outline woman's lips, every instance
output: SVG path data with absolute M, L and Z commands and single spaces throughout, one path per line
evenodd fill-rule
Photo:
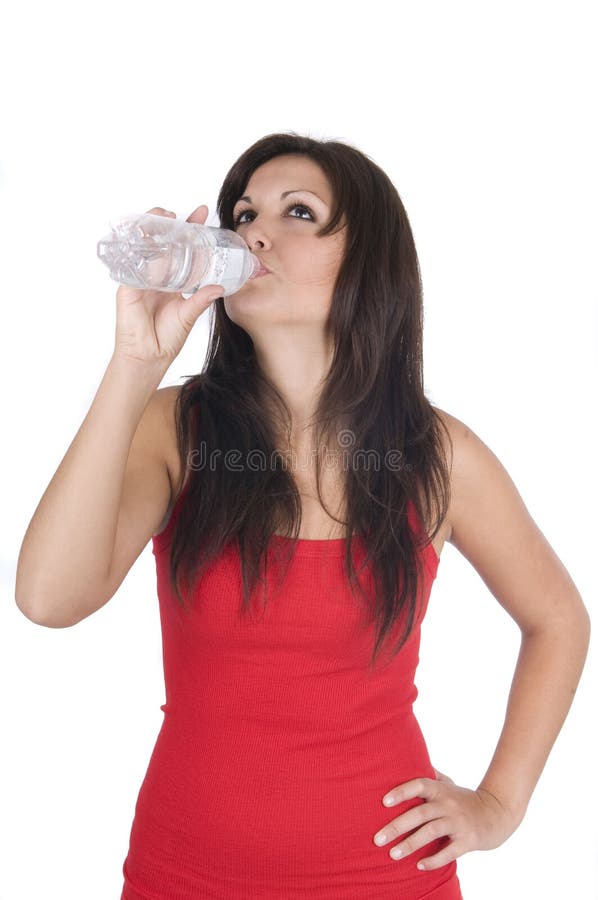
M 264 275 L 270 274 L 269 270 L 263 266 L 261 266 L 259 270 L 253 275 L 251 280 L 253 280 Z

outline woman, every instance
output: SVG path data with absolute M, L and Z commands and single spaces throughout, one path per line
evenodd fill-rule
M 88 532 L 69 568 L 53 578 L 72 605 L 58 610 L 57 592 L 40 590 L 23 611 L 47 625 L 76 622 L 110 599 L 151 535 L 156 560 L 163 639 L 166 692 L 165 716 L 136 805 L 121 900 L 212 897 L 449 900 L 461 897 L 455 860 L 471 850 L 498 848 L 517 828 L 572 700 L 584 664 L 589 636 L 589 616 L 572 580 L 539 530 L 499 460 L 465 424 L 426 401 L 422 370 L 422 290 L 416 251 L 406 212 L 391 181 L 367 156 L 349 145 L 290 134 L 270 134 L 250 147 L 228 172 L 217 201 L 221 227 L 238 231 L 266 271 L 217 304 L 205 368 L 179 387 L 154 390 L 209 301 L 210 285 L 189 298 L 119 288 L 116 351 L 88 416 L 86 432 L 61 464 L 71 486 L 97 465 L 110 489 L 93 497 L 100 513 L 94 537 L 111 553 L 93 564 Z M 521 629 L 522 643 L 503 731 L 490 766 L 477 789 L 460 786 L 433 768 L 412 707 L 421 626 L 444 542 L 449 540 L 470 562 Z M 37 544 L 24 542 L 20 597 L 27 597 L 27 574 L 52 564 L 51 503 L 61 500 L 57 483 L 37 510 Z M 91 573 L 100 577 L 98 593 L 84 605 L 74 586 Z M 101 459 L 92 439 L 108 428 L 119 437 Z M 201 206 L 188 220 L 205 223 L 207 208 Z

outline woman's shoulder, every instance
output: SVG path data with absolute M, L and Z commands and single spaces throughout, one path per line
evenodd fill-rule
M 465 423 L 452 414 L 432 404 L 432 409 L 440 421 L 439 434 L 448 468 L 450 491 L 449 502 L 446 514 L 437 537 L 437 551 L 441 548 L 444 542 L 451 540 L 452 532 L 452 513 L 456 486 L 455 481 L 455 471 L 459 469 L 459 460 L 462 455 L 463 441 L 471 431 Z
M 456 417 L 448 412 L 436 406 L 432 405 L 433 411 L 441 421 L 445 427 L 440 429 L 445 448 L 450 448 L 451 442 L 456 443 L 464 432 L 468 430 L 466 425 Z M 449 439 L 451 440 L 447 440 L 447 431 Z
M 446 517 L 447 531 L 447 540 L 451 540 L 458 510 L 463 511 L 467 506 L 469 498 L 479 493 L 479 485 L 489 486 L 491 480 L 500 478 L 504 469 L 497 457 L 476 432 L 468 424 L 446 411 L 433 406 L 434 411 L 446 428 L 440 428 L 441 437 L 446 457 L 450 480 L 450 501 Z
M 444 449 L 447 456 L 447 462 L 449 466 L 449 470 L 453 470 L 459 464 L 463 462 L 464 455 L 467 451 L 468 446 L 475 440 L 480 441 L 479 437 L 470 426 L 455 416 L 437 407 L 431 406 L 445 427 L 440 429 Z

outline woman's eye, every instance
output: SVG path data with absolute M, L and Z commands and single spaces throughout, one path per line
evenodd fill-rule
M 312 222 L 314 218 L 312 211 L 306 206 L 302 204 L 290 204 L 285 211 L 286 215 L 296 208 L 307 212 Z M 249 213 L 253 214 L 253 210 L 249 209 L 245 209 L 240 212 L 234 220 L 234 225 L 237 226 L 240 224 L 245 224 L 247 223 L 242 221 L 242 217 Z M 304 216 L 290 216 L 293 218 L 304 218 Z
M 287 208 L 287 213 L 294 209 L 300 209 L 305 211 L 308 213 L 309 217 L 313 219 L 313 214 L 309 208 L 301 204 L 294 204 Z M 303 218 L 303 216 L 299 216 L 295 218 Z

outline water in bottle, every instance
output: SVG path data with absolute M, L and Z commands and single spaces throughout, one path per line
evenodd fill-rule
M 141 289 L 190 294 L 207 284 L 220 284 L 225 288 L 224 296 L 235 293 L 260 270 L 260 261 L 249 249 L 246 243 L 236 232 L 149 213 L 121 215 L 110 222 L 111 233 L 97 243 L 97 256 L 108 267 L 111 278 L 121 284 Z

